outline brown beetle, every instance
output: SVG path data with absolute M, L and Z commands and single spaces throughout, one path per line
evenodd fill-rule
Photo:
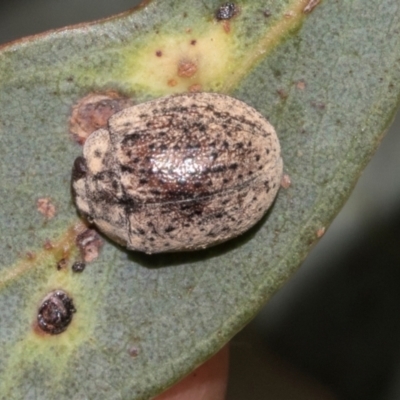
M 83 156 L 75 160 L 72 176 L 72 186 L 75 203 L 80 213 L 114 241 L 131 249 L 151 253 L 202 249 L 223 242 L 239 235 L 250 228 L 264 215 L 276 196 L 281 179 L 283 166 L 278 138 L 272 125 L 253 108 L 238 100 L 225 95 L 209 93 L 187 93 L 158 99 L 127 108 L 109 118 L 108 128 L 95 131 L 88 138 L 83 149 Z

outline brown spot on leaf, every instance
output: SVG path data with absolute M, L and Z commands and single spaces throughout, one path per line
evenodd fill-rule
M 84 97 L 73 107 L 69 123 L 70 127 L 70 132 L 75 140 L 80 144 L 83 144 L 91 133 L 96 130 L 107 126 L 108 120 L 112 115 L 132 105 L 131 100 L 113 91 L 105 93 L 92 93 Z
M 57 262 L 57 270 L 61 270 L 66 268 L 68 262 L 66 258 L 63 258 Z
M 189 78 L 193 76 L 197 71 L 197 65 L 193 62 L 189 60 L 181 60 L 178 65 L 178 69 L 177 74 L 180 77 L 185 78 Z
M 322 227 L 318 229 L 316 233 L 317 237 L 317 238 L 321 238 L 324 234 L 326 229 L 324 228 L 326 227 Z
M 194 46 L 195 44 L 196 46 L 197 41 L 193 39 L 194 40 L 191 40 L 190 44 Z
M 296 84 L 297 89 L 302 90 L 304 90 L 306 86 L 305 82 L 303 80 L 299 80 Z
M 281 184 L 280 182 L 282 188 L 287 189 L 291 186 L 291 180 L 289 175 L 288 174 L 284 174 L 282 177 L 281 182 Z
M 51 250 L 55 247 L 54 246 L 52 243 L 49 239 L 46 239 L 44 243 L 43 248 L 46 250 Z
M 303 13 L 306 14 L 311 13 L 316 6 L 320 3 L 320 0 L 309 0 L 309 1 L 305 7 L 304 6 Z
M 46 333 L 53 335 L 59 334 L 65 331 L 72 320 L 73 315 L 76 311 L 72 300 L 63 290 L 56 290 L 49 293 L 42 301 L 37 314 L 37 325 L 40 330 Z
M 103 241 L 99 235 L 96 231 L 91 229 L 87 229 L 76 237 L 76 243 L 81 252 L 81 256 L 84 261 L 88 263 L 94 261 L 99 255 L 100 250 L 103 245 Z
M 159 51 L 155 51 L 157 52 L 155 53 L 157 57 L 161 57 L 162 55 L 162 51 L 158 50 Z
M 231 30 L 230 22 L 226 20 L 227 21 L 223 21 L 222 24 L 223 28 L 226 33 L 229 33 Z
M 288 96 L 287 92 L 283 89 L 278 89 L 277 92 L 279 96 L 283 99 L 286 99 Z
M 173 87 L 177 85 L 179 83 L 174 79 L 170 79 L 171 80 L 168 80 L 167 84 L 169 85 L 167 86 Z
M 194 84 L 190 86 L 189 89 L 190 92 L 200 92 L 202 90 L 202 86 L 199 84 Z
M 324 110 L 326 106 L 325 103 L 324 103 L 320 101 L 312 101 L 311 104 L 313 107 L 319 110 Z
M 130 348 L 129 346 L 128 353 L 129 355 L 134 358 L 138 356 L 139 353 L 139 349 L 135 346 L 131 346 Z
M 79 273 L 83 272 L 86 266 L 86 264 L 84 262 L 80 261 L 76 261 L 72 266 L 72 271 L 78 273 Z
M 17 277 L 21 277 L 29 271 L 48 262 L 49 255 L 53 256 L 55 260 L 59 260 L 63 258 L 69 258 L 71 253 L 75 248 L 76 236 L 88 229 L 81 221 L 78 221 L 67 228 L 60 238 L 55 239 L 50 243 L 48 239 L 43 245 L 44 249 L 36 253 L 28 252 L 22 252 L 20 261 L 8 272 L 3 273 L 2 278 L 0 281 L 0 287 L 2 287 L 10 282 L 13 282 Z
M 271 16 L 272 14 L 272 12 L 268 9 L 267 9 L 263 11 L 263 16 L 267 18 Z
M 51 219 L 55 216 L 56 212 L 56 208 L 54 204 L 52 203 L 50 198 L 46 197 L 47 198 L 40 198 L 38 199 L 36 205 L 37 205 L 37 209 L 47 220 Z
M 34 260 L 36 258 L 36 254 L 30 251 L 29 250 L 26 254 L 26 258 L 30 261 Z

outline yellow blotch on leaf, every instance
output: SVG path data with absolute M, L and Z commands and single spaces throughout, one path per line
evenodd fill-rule
M 153 40 L 146 41 L 146 45 L 134 50 L 128 56 L 124 73 L 133 90 L 139 89 L 156 96 L 187 91 L 218 91 L 222 86 L 235 67 L 235 40 L 234 36 L 226 34 L 217 24 L 205 33 L 196 34 L 190 31 L 177 35 L 154 36 Z

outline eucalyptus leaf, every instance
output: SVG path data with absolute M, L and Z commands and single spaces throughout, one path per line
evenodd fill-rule
M 5 399 L 148 399 L 170 386 L 218 350 L 249 321 L 298 266 L 341 207 L 391 121 L 400 99 L 400 12 L 398 0 L 353 0 L 333 1 L 285 0 L 245 1 L 237 3 L 238 11 L 231 19 L 218 21 L 215 16 L 221 1 L 152 0 L 134 10 L 103 21 L 55 31 L 14 42 L 0 48 L 0 223 L 1 229 L 0 258 L 0 396 Z M 103 237 L 99 256 L 80 273 L 73 272 L 71 265 L 82 257 L 75 237 L 85 229 L 73 204 L 70 191 L 72 161 L 83 151 L 68 130 L 73 105 L 90 93 L 116 92 L 135 103 L 188 90 L 216 91 L 232 95 L 259 110 L 275 127 L 281 142 L 285 172 L 292 182 L 281 189 L 273 208 L 259 224 L 239 238 L 201 252 L 149 255 L 126 251 Z M 72 298 L 76 311 L 65 332 L 53 336 L 40 331 L 37 324 L 38 310 L 47 294 L 62 289 Z M 178 73 L 181 61 L 193 63 L 196 72 L 188 77 Z

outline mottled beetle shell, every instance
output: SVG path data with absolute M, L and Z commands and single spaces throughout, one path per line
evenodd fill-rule
M 131 249 L 151 253 L 202 249 L 225 241 L 241 234 L 255 224 L 265 213 L 275 198 L 282 176 L 282 162 L 279 142 L 273 127 L 257 111 L 240 101 L 224 95 L 208 93 L 193 93 L 166 97 L 124 109 L 109 118 L 109 129 L 100 129 L 90 135 L 83 148 L 83 157 L 78 157 L 75 162 L 72 177 L 73 193 L 78 210 L 111 239 Z

